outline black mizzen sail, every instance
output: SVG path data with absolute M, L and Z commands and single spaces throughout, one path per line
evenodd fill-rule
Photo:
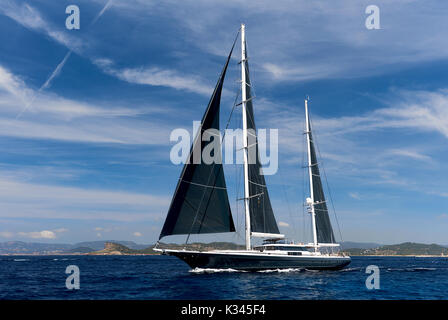
M 246 69 L 246 107 L 248 138 L 248 162 L 249 190 L 249 204 L 251 231 L 253 232 L 279 234 L 280 233 L 272 208 L 264 176 L 262 173 L 262 168 L 259 157 L 258 140 L 256 134 L 256 128 L 254 118 L 251 90 L 251 86 L 249 74 L 249 65 L 248 67 L 247 57 L 243 62 Z M 247 55 L 247 46 L 245 49 Z
M 200 141 L 205 130 L 212 129 L 219 130 L 219 120 L 221 93 L 226 72 L 233 50 L 233 45 L 202 120 L 200 128 L 191 148 L 188 161 L 184 166 L 163 227 L 159 239 L 169 235 L 182 234 L 196 234 L 230 232 L 234 232 L 235 228 L 231 213 L 226 186 L 222 163 L 215 163 L 207 164 L 202 161 L 196 165 L 193 160 L 194 154 L 203 150 L 210 142 L 220 147 L 214 151 L 221 152 L 221 142 L 220 137 L 215 136 L 210 139 L 219 139 L 219 141 Z

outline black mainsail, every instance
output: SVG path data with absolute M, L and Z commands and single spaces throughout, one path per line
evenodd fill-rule
M 335 239 L 329 216 L 325 198 L 319 169 L 316 154 L 313 138 L 312 139 L 311 126 L 310 121 L 308 116 L 309 134 L 310 144 L 311 170 L 313 190 L 314 202 L 314 207 L 316 226 L 317 239 L 318 243 L 336 243 Z
M 248 167 L 249 189 L 249 204 L 251 232 L 278 234 L 280 233 L 272 208 L 268 192 L 259 157 L 259 151 L 258 140 L 256 134 L 256 128 L 255 124 L 251 91 L 251 85 L 247 58 L 242 61 L 246 72 L 246 82 L 245 86 L 246 96 L 246 112 L 248 135 L 247 151 L 248 155 Z M 245 54 L 247 55 L 247 48 L 245 44 Z
M 183 234 L 198 234 L 211 233 L 234 232 L 235 228 L 229 203 L 222 163 L 215 162 L 208 164 L 201 159 L 200 163 L 195 163 L 194 155 L 198 152 L 202 153 L 209 143 L 213 143 L 220 148 L 214 148 L 216 152 L 221 152 L 221 139 L 217 136 L 211 137 L 220 141 L 202 141 L 202 135 L 209 129 L 219 130 L 219 119 L 221 95 L 226 72 L 233 50 L 233 45 L 210 100 L 199 129 L 191 148 L 188 160 L 184 166 L 163 227 L 159 239 L 168 235 Z

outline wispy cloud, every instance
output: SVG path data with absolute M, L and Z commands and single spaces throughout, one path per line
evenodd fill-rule
M 448 113 L 446 112 L 448 105 L 448 90 L 444 89 L 433 92 L 423 91 L 401 91 L 396 93 L 394 98 L 389 100 L 386 108 L 379 108 L 363 116 L 346 116 L 338 118 L 317 119 L 316 122 L 321 131 L 324 130 L 330 134 L 340 134 L 370 131 L 389 128 L 392 129 L 409 129 L 427 132 L 436 132 L 448 138 Z
M 443 184 L 433 179 L 434 170 L 439 166 L 439 159 L 433 156 L 441 147 L 433 141 L 445 141 L 448 137 L 448 91 L 444 89 L 435 91 L 415 91 L 393 90 L 387 92 L 387 99 L 377 99 L 379 107 L 361 114 L 334 117 L 316 116 L 313 111 L 316 106 L 310 104 L 313 123 L 314 137 L 322 151 L 320 163 L 334 179 L 335 177 L 356 181 L 358 186 L 375 185 L 382 185 L 397 189 L 403 188 L 409 191 L 426 193 L 430 190 L 440 189 Z M 295 108 L 266 100 L 257 100 L 258 124 L 266 127 L 279 129 L 279 151 L 283 154 L 281 162 L 287 165 L 300 165 L 304 159 L 303 155 L 306 151 L 303 139 L 304 115 Z M 416 161 L 425 164 L 425 175 L 421 172 Z M 298 180 L 299 174 L 289 174 L 288 179 Z M 360 193 L 350 190 L 352 198 L 357 199 Z M 409 136 L 409 139 L 398 139 L 404 135 Z M 418 176 L 409 172 L 420 171 Z
M 361 196 L 356 192 L 350 192 L 349 195 L 350 197 L 357 200 L 361 200 Z
M 213 88 L 205 83 L 199 76 L 193 76 L 184 74 L 176 70 L 161 68 L 157 66 L 143 67 L 114 68 L 112 60 L 105 58 L 95 58 L 87 57 L 106 73 L 126 82 L 145 85 L 169 87 L 178 90 L 184 90 L 208 96 L 213 92 Z M 14 0 L 0 7 L 0 11 L 25 27 L 37 32 L 42 32 L 46 34 L 57 42 L 67 47 L 69 50 L 42 86 L 35 93 L 33 98 L 29 99 L 27 103 L 17 116 L 18 119 L 34 102 L 34 100 L 41 92 L 50 87 L 51 83 L 60 73 L 62 69 L 73 52 L 83 55 L 85 47 L 79 39 L 70 37 L 65 33 L 61 31 L 56 31 L 56 28 L 46 21 L 41 13 L 33 7 L 27 4 L 16 4 Z M 116 1 L 119 6 L 118 1 L 109 0 L 91 23 L 90 28 Z
M 131 83 L 155 86 L 161 86 L 173 88 L 177 90 L 184 90 L 208 96 L 213 92 L 213 88 L 203 84 L 202 80 L 198 77 L 184 75 L 174 70 L 162 69 L 158 67 L 136 68 L 131 68 L 117 69 L 113 67 L 113 62 L 108 59 L 101 58 L 94 61 L 105 72 L 127 82 Z
M 35 99 L 41 92 L 50 87 L 51 83 L 61 72 L 68 59 L 69 59 L 74 49 L 73 47 L 69 47 L 69 50 L 61 61 L 50 75 L 48 78 L 35 94 L 32 99 L 30 99 L 23 109 L 17 114 L 16 118 L 18 118 L 31 106 Z M 40 14 L 33 8 L 28 5 L 25 5 L 26 10 L 32 13 L 35 17 L 40 23 L 36 24 L 31 24 L 32 29 L 43 29 L 53 38 L 67 46 L 67 43 L 63 41 L 60 41 L 59 36 L 58 38 L 59 33 L 55 35 L 54 31 L 49 32 L 48 30 L 51 29 L 48 26 L 40 16 Z M 91 28 L 110 6 L 113 0 L 109 0 L 100 12 L 99 12 L 90 25 Z M 9 14 L 13 19 L 17 21 L 17 17 L 13 15 Z M 10 12 L 7 9 L 6 12 Z
M 0 4 L 0 13 L 14 20 L 14 21 L 28 29 L 42 33 L 59 43 L 75 51 L 81 50 L 83 46 L 81 41 L 64 31 L 65 26 L 58 28 L 45 20 L 40 12 L 32 6 L 26 3 L 18 3 L 15 1 L 10 0 L 4 1 Z
M 336 3 L 323 0 L 311 1 L 293 1 L 289 0 L 273 2 L 268 0 L 254 2 L 237 0 L 221 2 L 211 1 L 165 1 L 163 8 L 152 2 L 136 0 L 117 0 L 114 4 L 118 10 L 124 11 L 130 17 L 138 19 L 151 12 L 182 25 L 187 29 L 186 40 L 213 54 L 225 55 L 223 38 L 229 41 L 241 22 L 246 23 L 252 67 L 259 72 L 260 80 L 270 83 L 274 81 L 300 81 L 312 79 L 360 77 L 387 73 L 420 62 L 444 59 L 448 53 L 448 48 L 443 30 L 447 29 L 446 6 L 441 2 L 432 5 L 430 9 L 426 3 L 407 0 L 401 0 L 392 2 L 381 0 L 376 2 L 381 11 L 381 30 L 367 30 L 364 24 L 366 18 L 365 9 L 370 3 L 366 1 L 341 0 Z
M 169 135 L 172 125 L 165 126 L 158 121 L 151 124 L 147 121 L 130 119 L 138 115 L 164 112 L 168 112 L 160 107 L 141 109 L 132 109 L 120 107 L 114 107 L 109 104 L 107 108 L 83 102 L 63 98 L 53 94 L 42 94 L 37 97 L 29 111 L 28 120 L 14 119 L 13 114 L 23 101 L 27 101 L 35 96 L 34 90 L 26 86 L 22 79 L 0 65 L 0 105 L 3 109 L 0 113 L 0 135 L 38 139 L 108 143 L 133 144 L 169 144 Z
M 395 149 L 389 151 L 392 156 L 400 156 L 426 162 L 432 163 L 433 161 L 431 157 L 414 150 L 399 149 Z
M 2 211 L 0 217 L 7 218 L 73 219 L 90 220 L 135 221 L 156 219 L 164 215 L 166 209 L 169 204 L 170 197 L 164 196 L 94 189 L 90 190 L 72 187 L 55 186 L 29 183 L 2 178 L 0 182 L 0 201 L 2 205 Z M 62 228 L 51 231 L 55 234 L 67 231 Z

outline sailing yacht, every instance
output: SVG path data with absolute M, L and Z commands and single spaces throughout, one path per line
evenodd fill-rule
M 241 38 L 241 94 L 242 126 L 244 177 L 245 238 L 245 250 L 218 250 L 206 251 L 162 249 L 158 247 L 161 239 L 166 236 L 214 233 L 236 232 L 229 203 L 222 163 L 193 163 L 193 150 L 203 150 L 208 142 L 203 142 L 200 135 L 210 129 L 219 130 L 219 120 L 221 93 L 227 68 L 235 45 L 235 40 L 201 122 L 200 128 L 191 147 L 190 154 L 181 174 L 164 224 L 155 249 L 163 254 L 178 257 L 192 268 L 205 268 L 228 269 L 256 271 L 258 270 L 296 268 L 337 270 L 351 263 L 350 257 L 334 252 L 333 248 L 338 247 L 334 236 L 325 199 L 313 140 L 308 111 L 308 100 L 305 101 L 306 131 L 310 193 L 305 203 L 311 216 L 313 235 L 313 243 L 296 243 L 286 240 L 284 235 L 280 233 L 272 208 L 258 153 L 257 137 L 249 136 L 256 132 L 254 117 L 244 24 L 240 28 Z M 252 246 L 252 238 L 264 238 L 263 245 Z

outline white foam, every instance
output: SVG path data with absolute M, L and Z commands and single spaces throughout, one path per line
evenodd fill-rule
M 359 267 L 354 267 L 356 268 L 345 268 L 340 270 L 340 272 L 346 272 L 359 271 L 363 269 Z
M 387 271 L 391 272 L 395 271 L 410 272 L 427 271 L 434 271 L 438 269 L 436 268 L 418 267 L 414 267 L 416 268 L 388 268 Z
M 191 270 L 188 272 L 195 273 L 214 273 L 231 272 L 248 272 L 246 271 L 233 269 L 229 268 L 225 269 L 205 268 L 196 268 Z
M 280 273 L 299 272 L 300 272 L 304 271 L 304 269 L 298 268 L 289 268 L 285 269 L 273 269 L 261 270 L 257 272 L 264 273 L 271 273 L 275 272 Z
M 31 259 L 15 259 L 12 261 L 19 262 L 28 261 Z

